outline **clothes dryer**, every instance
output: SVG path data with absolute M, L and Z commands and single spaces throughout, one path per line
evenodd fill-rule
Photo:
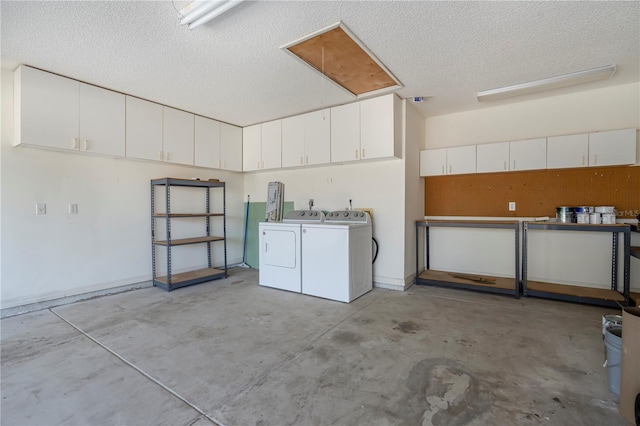
M 287 212 L 282 222 L 260 222 L 259 227 L 259 285 L 294 292 L 301 292 L 302 255 L 301 244 L 301 224 L 306 223 L 321 223 L 324 219 L 324 213 L 318 211 L 302 210 Z

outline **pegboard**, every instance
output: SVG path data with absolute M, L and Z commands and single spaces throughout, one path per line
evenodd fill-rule
M 615 167 L 596 167 L 569 169 L 554 169 L 514 172 L 486 173 L 425 177 L 425 206 L 424 211 L 426 216 L 480 216 L 503 217 L 555 217 L 556 206 L 616 206 L 619 218 L 633 218 L 640 213 L 640 167 L 617 166 Z M 507 204 L 512 201 L 516 201 L 516 212 L 509 212 Z

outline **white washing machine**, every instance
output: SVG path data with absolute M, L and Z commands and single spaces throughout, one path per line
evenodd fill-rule
M 302 223 L 322 223 L 324 219 L 324 213 L 318 211 L 300 210 L 286 213 L 282 222 L 259 222 L 259 285 L 301 293 L 302 270 L 301 227 Z
M 338 211 L 329 213 L 325 218 L 324 223 L 306 223 L 302 225 L 302 249 L 303 255 L 302 278 L 302 293 L 305 294 L 348 303 L 354 300 L 372 289 L 372 226 L 370 217 L 367 212 L 353 211 Z

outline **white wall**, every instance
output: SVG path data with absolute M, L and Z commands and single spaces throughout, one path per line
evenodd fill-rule
M 404 289 L 404 254 L 402 249 L 404 242 L 404 161 L 398 158 L 390 160 L 287 170 L 246 173 L 244 182 L 245 198 L 249 195 L 252 201 L 265 202 L 268 183 L 272 181 L 284 182 L 285 188 L 285 200 L 294 202 L 294 209 L 308 209 L 308 199 L 314 198 L 314 209 L 328 211 L 341 210 L 349 207 L 349 199 L 353 199 L 353 208 L 373 208 L 373 233 L 379 244 L 379 255 L 373 266 L 374 282 L 376 286 Z
M 9 71 L 3 70 L 2 77 L 1 194 L 0 214 L 1 244 L 1 307 L 5 308 L 151 280 L 150 209 L 150 179 L 168 176 L 186 178 L 197 177 L 203 179 L 216 178 L 227 182 L 227 221 L 229 264 L 242 261 L 243 213 L 243 174 L 197 168 L 136 161 L 12 146 L 13 130 L 13 76 Z M 47 215 L 35 215 L 35 202 L 47 203 Z M 67 215 L 67 203 L 78 203 L 79 214 Z M 178 261 L 191 257 L 176 252 Z M 174 264 L 178 271 L 186 265 Z M 191 246 L 185 253 L 196 250 Z M 217 266 L 223 262 L 216 259 Z
M 430 117 L 426 119 L 426 135 L 424 149 L 469 145 L 559 135 L 628 128 L 640 128 L 640 83 L 635 83 L 527 101 L 515 101 L 509 104 L 452 114 Z
M 425 136 L 425 122 L 423 117 L 410 102 L 404 100 L 405 111 L 404 142 L 405 180 L 405 244 L 404 248 L 405 256 L 405 282 L 407 286 L 412 283 L 416 272 L 416 242 L 415 221 L 424 218 L 424 180 L 420 177 L 419 168 L 419 155 Z
M 426 137 L 423 149 L 457 146 L 604 130 L 628 128 L 640 128 L 640 83 L 635 83 L 527 101 L 513 102 L 505 105 L 446 115 L 430 117 L 425 120 Z M 611 267 L 611 234 L 551 232 L 530 233 L 529 250 L 529 279 L 604 288 L 610 287 Z M 439 229 L 432 231 L 432 246 L 431 267 L 437 269 L 505 276 L 513 273 L 513 251 L 510 237 L 502 231 Z M 640 262 L 631 258 L 632 289 L 640 291 Z M 640 241 L 639 235 L 632 235 L 632 245 L 637 245 Z M 640 146 L 637 152 L 640 157 Z

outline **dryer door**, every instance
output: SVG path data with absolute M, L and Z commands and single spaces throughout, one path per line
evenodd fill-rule
M 280 225 L 275 227 L 261 227 L 259 231 L 259 285 L 297 292 L 301 292 L 300 231 L 299 225 L 293 226 Z

